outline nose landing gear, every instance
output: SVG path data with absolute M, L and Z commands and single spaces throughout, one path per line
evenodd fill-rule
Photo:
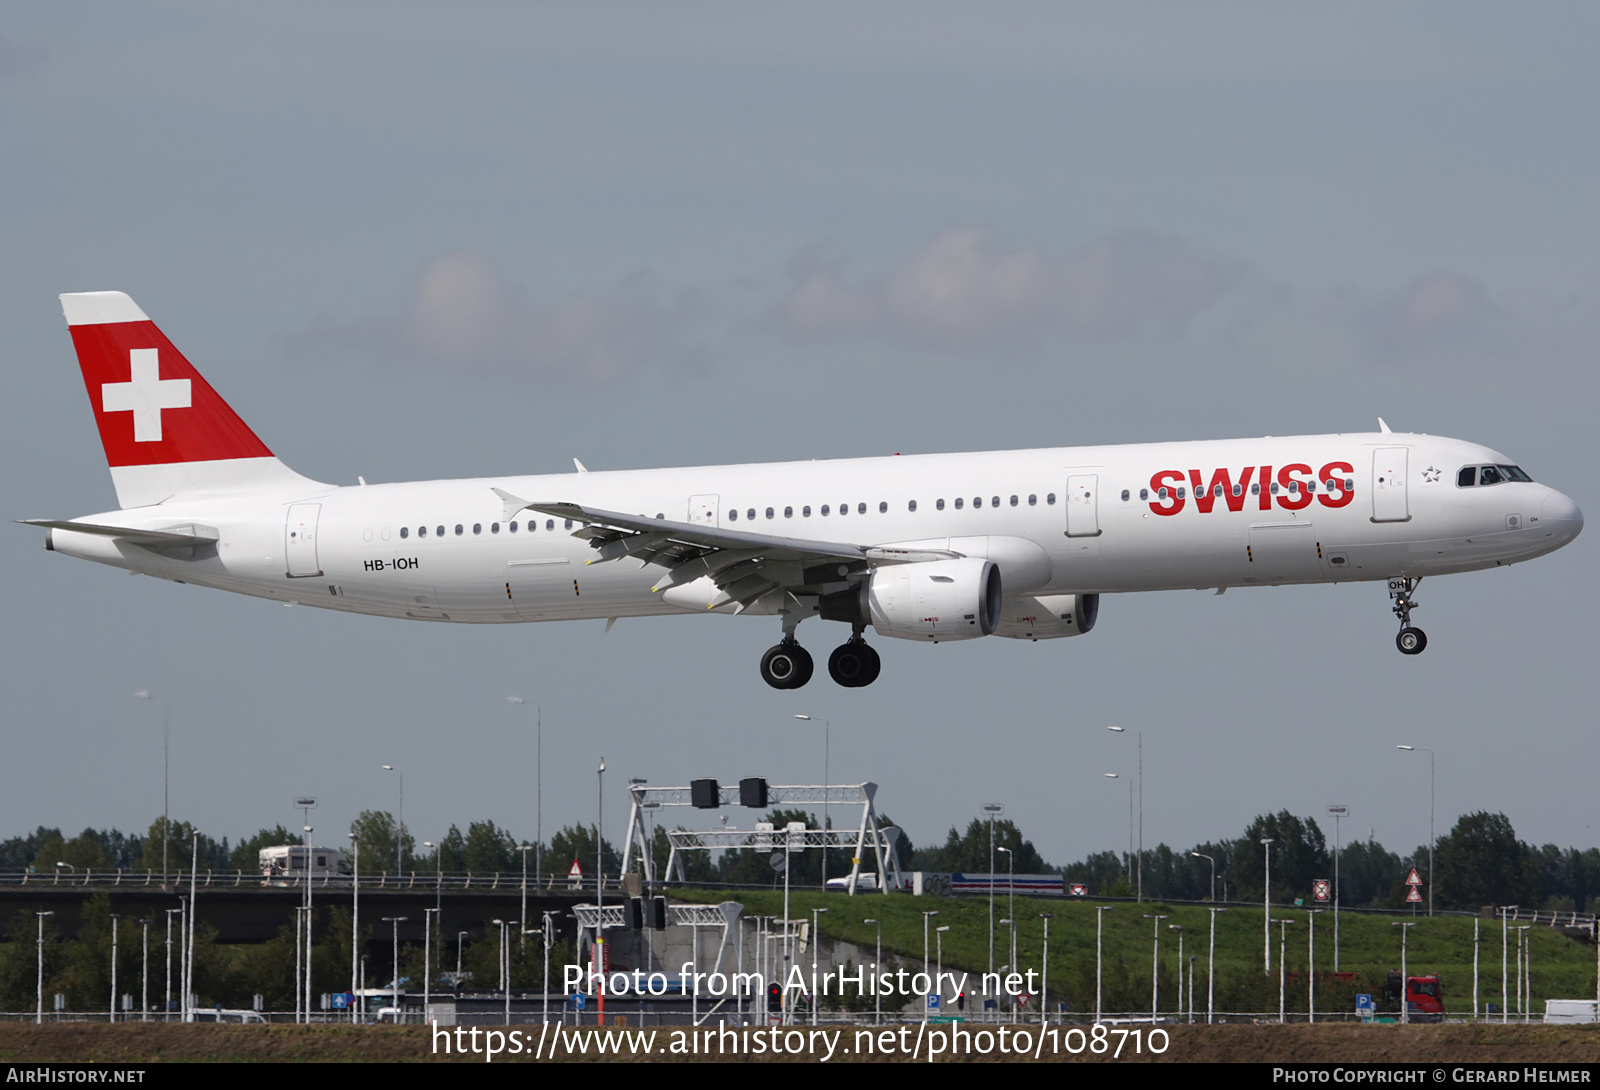
M 1389 580 L 1389 593 L 1393 603 L 1392 611 L 1400 620 L 1401 628 L 1396 638 L 1396 645 L 1402 654 L 1411 655 L 1419 654 L 1427 647 L 1427 637 L 1421 629 L 1412 627 L 1410 618 L 1411 610 L 1418 607 L 1413 596 L 1422 579 L 1407 577 Z

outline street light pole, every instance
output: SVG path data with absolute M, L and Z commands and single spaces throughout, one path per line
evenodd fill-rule
M 996 816 L 1004 811 L 1002 805 L 990 803 L 983 806 L 983 810 L 989 817 L 989 855 L 988 958 L 988 972 L 992 975 L 994 971 L 994 897 L 995 891 L 994 872 L 994 824 Z
M 1107 726 L 1109 731 L 1123 733 L 1130 729 L 1138 736 L 1138 764 L 1137 771 L 1139 804 L 1137 875 L 1137 901 L 1142 903 L 1142 829 L 1143 807 L 1142 770 L 1142 731 L 1132 728 L 1126 728 L 1119 726 Z
M 1273 838 L 1261 838 L 1260 842 L 1264 847 L 1265 867 L 1264 904 L 1264 928 L 1265 972 L 1270 974 L 1270 923 L 1270 845 L 1274 842 Z
M 1215 904 L 1215 881 L 1216 865 L 1214 857 L 1195 851 L 1191 851 L 1190 856 L 1207 859 L 1211 866 L 1210 891 L 1210 900 Z
M 1101 1022 L 1103 1013 L 1102 1000 L 1103 940 L 1103 913 L 1110 910 L 1115 906 L 1097 905 L 1096 970 L 1096 1023 Z
M 382 769 L 388 771 L 396 771 L 399 778 L 399 807 L 397 819 L 396 838 L 396 875 L 398 879 L 403 872 L 403 854 L 404 835 L 403 806 L 403 771 L 392 765 L 381 765 Z
M 1144 918 L 1154 920 L 1153 956 L 1152 971 L 1152 1024 L 1154 1024 L 1158 1012 L 1159 964 L 1159 932 L 1162 920 L 1170 917 L 1166 915 L 1161 915 L 1145 914 Z
M 38 922 L 36 997 L 36 1024 L 42 1024 L 43 966 L 43 923 L 45 917 L 54 915 L 54 911 L 35 911 Z
M 1430 825 L 1428 894 L 1428 916 L 1433 917 L 1434 867 L 1434 853 L 1436 841 L 1435 822 L 1435 793 L 1434 750 L 1408 745 L 1396 745 L 1397 750 L 1412 752 L 1419 751 L 1428 753 L 1430 768 Z
M 873 973 L 876 978 L 880 971 L 878 967 L 881 963 L 881 944 L 882 926 L 881 921 L 874 919 L 865 919 L 863 923 L 876 925 L 877 929 L 876 952 Z M 881 990 L 874 985 L 875 1011 L 875 1025 L 881 1024 Z

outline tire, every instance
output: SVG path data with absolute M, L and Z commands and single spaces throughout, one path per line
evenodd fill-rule
M 810 655 L 796 643 L 787 641 L 770 648 L 763 656 L 760 663 L 761 678 L 775 689 L 794 689 L 805 685 L 811 678 L 814 668 L 814 663 Z
M 1427 647 L 1427 637 L 1421 629 L 1407 627 L 1401 629 L 1396 638 L 1396 645 L 1402 654 L 1411 655 L 1419 654 Z
M 851 641 L 837 647 L 831 654 L 828 661 L 828 668 L 831 679 L 842 687 L 851 688 L 859 687 L 866 683 L 870 673 L 869 657 L 863 652 L 867 645 L 858 641 Z

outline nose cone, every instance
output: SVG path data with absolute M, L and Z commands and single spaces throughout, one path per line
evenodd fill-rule
M 1572 500 L 1559 492 L 1551 491 L 1544 501 L 1541 510 L 1541 524 L 1545 532 L 1552 535 L 1560 545 L 1564 545 L 1577 537 L 1582 530 L 1584 521 L 1582 513 Z

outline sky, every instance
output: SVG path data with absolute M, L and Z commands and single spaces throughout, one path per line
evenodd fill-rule
M 21 5 L 0 29 L 0 507 L 13 519 L 85 516 L 116 504 L 56 296 L 67 291 L 127 291 L 290 467 L 335 484 L 605 469 L 1375 429 L 1450 435 L 1492 446 L 1593 513 L 1600 287 L 1600 145 L 1592 138 L 1600 12 L 1591 5 L 1373 4 L 684 4 Z M 35 528 L 6 530 L 0 838 L 43 826 L 145 829 L 162 809 L 162 715 L 171 721 L 171 814 L 220 839 L 301 822 L 294 798 L 314 795 L 316 839 L 337 844 L 360 810 L 398 808 L 418 841 L 489 819 L 522 837 L 595 818 L 601 756 L 606 830 L 622 832 L 625 779 L 879 783 L 878 805 L 920 846 L 998 803 L 1053 864 L 1128 844 L 1128 776 L 1143 768 L 1143 841 L 1180 847 L 1239 834 L 1257 813 L 1350 806 L 1340 832 L 1406 853 L 1429 839 L 1431 749 L 1437 833 L 1471 810 L 1505 812 L 1524 841 L 1596 845 L 1593 534 L 1523 566 L 1428 580 L 1417 593 L 1428 652 L 1401 657 L 1383 583 L 1107 596 L 1092 634 L 1036 644 L 994 639 L 930 647 L 877 638 L 884 673 L 870 689 L 768 689 L 755 665 L 779 634 L 774 618 L 696 617 L 487 627 L 418 624 L 300 609 L 144 578 L 46 553 Z M 822 657 L 841 633 L 799 631 Z

